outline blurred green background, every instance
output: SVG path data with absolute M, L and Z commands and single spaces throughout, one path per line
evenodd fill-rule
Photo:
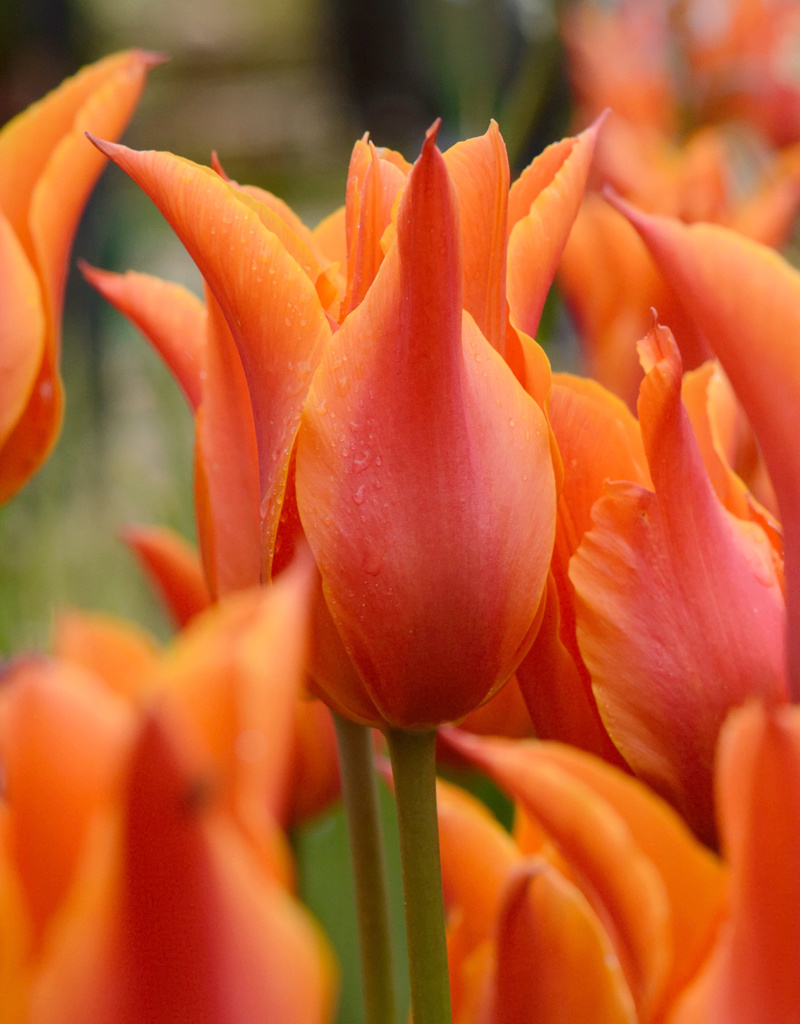
M 167 149 L 206 164 L 215 148 L 231 177 L 265 186 L 287 200 L 311 226 L 343 201 L 348 157 L 354 140 L 368 130 L 376 143 L 399 149 L 413 160 L 429 123 L 442 115 L 441 145 L 485 131 L 490 116 L 498 119 L 516 171 L 567 128 L 568 109 L 554 2 L 536 0 L 116 0 L 1 0 L 0 5 L 0 124 L 83 65 L 115 50 L 136 46 L 167 53 L 170 61 L 154 71 L 124 141 L 137 148 Z M 73 250 L 64 321 L 62 367 L 67 393 L 66 419 L 58 446 L 46 466 L 16 498 L 0 509 L 0 656 L 47 648 L 54 618 L 65 606 L 106 611 L 132 619 L 166 640 L 169 627 L 117 533 L 124 523 L 166 524 L 193 538 L 191 417 L 169 375 L 141 337 L 95 295 L 73 268 L 76 258 L 117 271 L 133 268 L 182 282 L 199 292 L 199 277 L 189 258 L 146 198 L 114 167 L 105 172 L 84 216 Z M 334 941 L 344 974 L 339 1020 L 354 1024 L 361 1019 L 355 924 L 344 823 L 336 812 L 296 837 L 302 892 Z M 397 863 L 391 863 L 398 945 L 402 945 L 401 899 Z M 390 849 L 396 849 L 393 813 L 384 792 L 384 809 Z

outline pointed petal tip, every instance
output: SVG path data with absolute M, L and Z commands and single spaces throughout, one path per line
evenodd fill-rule
M 423 146 L 423 152 L 428 148 L 436 143 L 443 119 L 439 116 L 427 130 L 425 136 L 425 140 Z
M 652 215 L 646 214 L 620 195 L 613 186 L 607 183 L 603 187 L 601 191 L 603 198 L 619 213 L 628 220 L 637 231 L 643 234 L 655 219 Z
M 138 50 L 137 52 L 148 70 L 153 69 L 162 65 L 170 60 L 170 55 L 163 51 Z

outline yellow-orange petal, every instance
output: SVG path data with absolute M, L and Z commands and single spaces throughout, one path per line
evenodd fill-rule
M 105 683 L 112 692 L 131 700 L 138 700 L 149 687 L 160 651 L 152 638 L 141 628 L 101 613 L 66 612 L 59 615 L 55 626 L 53 643 L 54 653 L 58 659 L 80 666 Z
M 3 300 L 0 306 L 0 449 L 20 418 L 29 400 L 44 352 L 45 334 L 45 322 L 41 289 L 35 273 L 23 248 L 7 219 L 0 209 L 0 279 L 3 283 Z
M 211 171 L 167 153 L 140 152 L 98 141 L 98 145 L 147 192 L 189 251 L 219 303 L 238 348 L 249 388 L 258 445 L 262 519 L 263 576 L 269 576 L 292 448 L 308 388 L 331 329 L 313 283 L 276 234 L 264 227 L 258 205 Z
M 497 351 L 504 356 L 507 325 L 506 280 L 506 243 L 508 228 L 508 196 L 510 173 L 505 144 L 496 124 L 493 120 L 484 136 L 459 142 L 445 152 L 444 158 L 458 194 L 463 245 L 464 307 L 473 317 L 484 336 Z
M 66 894 L 83 849 L 93 815 L 112 798 L 131 735 L 134 721 L 129 706 L 89 673 L 76 665 L 34 659 L 14 665 L 5 679 L 0 710 L 0 744 L 9 814 L 9 846 L 25 890 L 26 904 L 38 942 L 50 918 Z
M 63 390 L 58 371 L 61 308 L 70 247 L 80 214 L 103 165 L 102 157 L 88 147 L 82 133 L 92 129 L 115 139 L 125 127 L 141 94 L 146 73 L 155 58 L 141 51 L 127 51 L 90 66 L 11 121 L 0 133 L 0 211 L 15 233 L 41 288 L 40 312 L 32 311 L 34 320 L 43 314 L 43 333 L 32 340 L 36 350 L 25 372 L 29 396 L 10 433 L 5 422 L 0 450 L 0 501 L 16 492 L 47 457 L 57 437 L 62 416 Z M 27 301 L 25 291 L 11 302 Z
M 81 261 L 80 268 L 84 277 L 106 300 L 138 327 L 160 355 L 178 383 L 192 409 L 196 410 L 201 400 L 203 355 L 207 330 L 205 309 L 202 302 L 192 293 L 182 286 L 152 276 L 131 271 L 118 274 L 92 267 Z
M 185 539 L 173 531 L 163 527 L 129 525 L 122 530 L 121 537 L 135 555 L 176 627 L 181 628 L 186 625 L 198 614 L 209 606 L 211 600 L 198 553 Z
M 527 168 L 512 186 L 509 196 L 507 285 L 510 314 L 513 325 L 535 338 L 545 300 L 582 200 L 596 140 L 602 121 L 602 117 L 577 137 L 565 140 L 550 147 Z
M 303 525 L 320 568 L 330 612 L 380 714 L 392 725 L 422 727 L 464 716 L 509 678 L 527 648 L 546 574 L 554 521 L 554 481 L 547 426 L 540 408 L 527 395 L 460 305 L 462 281 L 457 197 L 431 132 L 403 193 L 397 221 L 397 238 L 366 297 L 332 339 L 314 380 L 297 443 L 297 498 Z
M 775 702 L 786 698 L 783 597 L 770 542 L 758 525 L 736 519 L 721 505 L 712 488 L 680 396 L 681 364 L 676 344 L 668 329 L 655 324 L 642 345 L 647 370 L 638 410 L 654 491 L 629 483 L 613 484 L 593 508 L 593 524 L 570 563 L 570 578 L 576 590 L 578 642 L 606 728 L 632 769 L 678 808 L 699 834 L 713 841 L 712 768 L 718 730 L 729 709 L 756 692 Z

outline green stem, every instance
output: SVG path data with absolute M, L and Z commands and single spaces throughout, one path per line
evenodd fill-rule
M 436 802 L 436 730 L 420 733 L 389 729 L 387 736 L 392 764 L 399 831 L 405 909 L 413 1024 L 450 1024 L 451 1010 Z
M 397 1016 L 391 944 L 387 876 L 370 729 L 334 714 L 337 733 L 343 796 L 348 828 L 359 927 L 365 1024 L 396 1024 Z

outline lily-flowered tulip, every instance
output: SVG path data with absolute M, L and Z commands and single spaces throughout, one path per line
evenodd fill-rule
M 713 839 L 712 769 L 718 731 L 729 709 L 755 693 L 772 702 L 787 699 L 784 644 L 785 612 L 780 561 L 768 531 L 754 518 L 741 519 L 725 506 L 714 489 L 681 396 L 681 363 L 676 344 L 669 330 L 656 324 L 640 347 L 646 372 L 640 395 L 639 415 L 652 488 L 631 482 L 611 483 L 592 509 L 593 527 L 585 534 L 568 568 L 575 591 L 578 642 L 605 726 L 629 766 L 676 806 L 702 837 Z
M 723 851 L 730 867 L 727 917 L 702 972 L 669 1019 L 669 1024 L 748 1024 L 754 1020 L 790 1024 L 797 1019 L 800 1001 L 800 905 L 794 840 L 800 825 L 800 713 L 796 707 L 766 708 L 754 701 L 732 713 L 722 730 L 719 743 L 716 786 L 718 812 Z
M 297 459 L 298 507 L 321 571 L 327 604 L 380 716 L 394 726 L 425 727 L 464 716 L 507 680 L 530 644 L 550 553 L 554 520 L 554 486 L 548 427 L 542 413 L 463 309 L 458 197 L 431 132 L 403 193 L 397 218 L 397 238 L 366 297 L 331 340 L 311 390 L 301 426 Z
M 310 576 L 307 567 L 285 574 L 275 586 L 239 594 L 196 619 L 167 652 L 161 652 L 141 632 L 101 617 L 70 615 L 58 627 L 56 659 L 21 660 L 9 667 L 0 702 L 0 747 L 6 784 L 0 811 L 0 905 L 3 909 L 0 1017 L 11 1022 L 162 1020 L 275 1020 L 321 1022 L 330 1016 L 332 981 L 327 952 L 313 926 L 286 891 L 294 879 L 291 858 L 279 821 L 308 805 L 309 795 L 287 797 L 296 775 L 308 778 L 293 749 L 293 715 L 302 674 Z
M 780 509 L 784 533 L 789 673 L 793 699 L 800 697 L 800 452 L 796 443 L 797 415 L 800 391 L 800 274 L 776 253 L 724 229 L 710 225 L 686 226 L 666 218 L 648 217 L 626 206 L 624 210 L 637 228 L 680 301 L 713 346 L 749 418 L 761 446 Z
M 131 51 L 112 56 L 88 67 L 6 125 L 0 133 L 0 278 L 4 295 L 0 307 L 0 501 L 10 498 L 43 463 L 55 442 L 62 418 L 63 390 L 59 374 L 60 326 L 64 284 L 70 248 L 82 209 L 104 164 L 100 155 L 87 150 L 83 136 L 87 130 L 116 138 L 124 129 L 138 101 L 148 69 L 159 61 L 143 51 Z
M 450 786 L 439 786 L 440 830 L 455 1021 L 459 1024 L 508 1024 L 533 1018 L 543 1022 L 638 1024 L 660 1020 L 702 966 L 724 911 L 724 870 L 718 859 L 694 838 L 677 815 L 642 784 L 591 756 L 559 744 L 484 739 L 450 731 L 446 739 L 462 756 L 485 772 L 516 801 L 517 819 L 513 837 L 505 833 L 478 802 Z
M 204 568 L 212 598 L 284 566 L 297 532 L 304 528 L 321 566 L 326 598 L 317 602 L 312 675 L 332 706 L 360 721 L 427 724 L 468 713 L 508 677 L 531 640 L 552 533 L 553 472 L 543 441 L 553 447 L 544 413 L 550 380 L 548 363 L 532 336 L 582 194 L 598 127 L 546 149 L 509 189 L 508 163 L 501 137 L 493 124 L 485 136 L 459 144 L 441 157 L 430 137 L 415 177 L 402 156 L 358 142 L 351 161 L 346 204 L 311 233 L 275 196 L 228 181 L 217 163 L 214 173 L 167 154 L 140 153 L 98 142 L 149 193 L 184 242 L 207 280 L 206 308 L 182 289 L 145 277 L 84 270 L 92 283 L 139 326 L 165 358 L 196 413 L 196 508 Z M 498 660 L 479 684 L 462 680 L 455 700 L 455 667 L 441 651 L 437 682 L 420 684 L 429 708 L 391 706 L 375 692 L 361 645 L 356 654 L 352 633 L 355 601 L 332 576 L 334 535 L 347 522 L 362 529 L 364 549 L 348 569 L 347 592 L 375 595 L 380 581 L 384 622 L 405 629 L 403 644 L 421 662 L 432 649 L 437 624 L 413 604 L 437 572 L 439 596 L 428 595 L 441 620 L 444 594 L 455 594 L 475 621 L 489 613 Z M 375 363 L 379 333 L 392 339 L 387 309 L 401 304 L 409 325 L 433 310 L 445 329 L 436 338 L 406 330 L 408 379 L 422 381 L 422 391 L 399 411 L 430 461 L 426 470 L 392 424 L 391 446 L 379 453 L 369 439 L 366 404 L 401 403 L 396 381 Z M 344 413 L 333 431 L 348 493 L 319 490 L 329 475 L 311 438 Z M 403 202 L 430 210 L 444 249 L 436 254 L 397 219 Z M 389 513 L 405 546 L 387 554 L 388 538 L 376 542 L 375 493 L 385 486 L 376 517 Z M 507 463 L 493 468 L 489 436 L 475 430 L 482 415 Z M 467 619 L 454 629 L 450 612 L 451 652 L 469 630 Z M 518 388 L 495 352 L 502 353 L 535 402 Z M 295 436 L 302 413 L 305 439 L 295 462 Z M 362 386 L 366 389 L 352 410 L 345 392 Z M 457 568 L 457 560 L 471 548 L 473 569 Z M 449 367 L 446 379 L 431 376 L 436 360 Z M 453 478 L 460 488 L 448 496 L 445 481 Z M 417 643 L 408 646 L 409 629 L 417 631 Z M 385 638 L 384 649 L 401 649 Z M 332 339 L 330 324 L 342 324 Z

